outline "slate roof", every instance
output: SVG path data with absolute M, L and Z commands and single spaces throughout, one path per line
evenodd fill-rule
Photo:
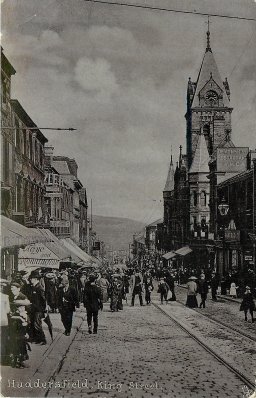
M 212 50 L 206 49 L 201 66 L 198 77 L 196 85 L 196 90 L 193 98 L 192 105 L 194 107 L 199 106 L 199 94 L 202 89 L 211 78 L 213 79 L 215 83 L 219 86 L 222 91 L 223 89 L 223 105 L 229 107 L 230 103 L 227 94 L 222 80 L 216 63 L 213 55 Z
M 209 168 L 208 164 L 210 160 L 210 158 L 207 147 L 205 138 L 203 134 L 200 134 L 199 137 L 196 149 L 191 166 L 189 172 L 190 173 L 209 173 Z
M 164 192 L 169 192 L 173 190 L 174 188 L 174 170 L 173 166 L 172 157 L 171 160 L 170 164 L 167 178 L 166 183 L 164 188 Z

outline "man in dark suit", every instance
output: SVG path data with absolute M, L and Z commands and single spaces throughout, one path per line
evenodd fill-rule
M 97 276 L 93 275 L 90 275 L 89 278 L 88 282 L 85 283 L 83 299 L 84 305 L 87 311 L 87 315 L 88 331 L 90 335 L 92 332 L 92 318 L 93 320 L 93 325 L 94 323 L 93 332 L 95 334 L 97 334 L 98 326 L 98 313 L 99 309 L 103 310 L 103 306 L 102 301 L 103 301 L 102 292 L 100 288 L 95 283 Z
M 68 276 L 64 275 L 59 286 L 58 291 L 57 298 L 58 308 L 61 315 L 61 319 L 65 330 L 64 334 L 68 336 L 70 335 L 71 329 L 72 327 L 73 313 L 76 307 L 79 307 L 79 304 L 77 292 L 74 288 L 70 286 Z
M 29 331 L 30 341 L 42 345 L 46 345 L 46 340 L 45 335 L 43 331 L 42 324 L 42 319 L 44 318 L 44 314 L 46 309 L 46 302 L 44 290 L 40 284 L 41 274 L 37 271 L 32 271 L 29 278 L 31 285 L 30 289 L 28 291 L 28 297 L 31 303 L 29 312 L 30 324 Z

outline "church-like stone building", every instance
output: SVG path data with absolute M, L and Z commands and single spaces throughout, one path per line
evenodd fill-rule
M 172 159 L 171 160 L 166 183 L 163 193 L 164 206 L 163 239 L 163 250 L 167 252 L 171 251 L 181 253 L 171 258 L 184 260 L 180 263 L 211 270 L 218 267 L 222 260 L 220 238 L 216 225 L 218 206 L 221 199 L 216 196 L 217 184 L 234 175 L 247 169 L 249 148 L 236 148 L 231 139 L 232 131 L 231 115 L 233 109 L 230 104 L 230 90 L 227 78 L 223 80 L 220 75 L 210 44 L 210 33 L 208 28 L 206 50 L 203 58 L 198 76 L 195 82 L 189 78 L 187 90 L 186 133 L 186 154 L 182 154 L 182 146 L 181 148 L 175 172 Z M 233 167 L 220 160 L 226 157 L 226 151 L 228 158 L 234 156 L 239 158 Z M 217 245 L 220 249 L 216 257 L 216 249 Z M 222 263 L 221 274 L 225 268 Z

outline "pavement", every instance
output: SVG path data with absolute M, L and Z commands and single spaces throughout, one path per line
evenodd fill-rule
M 47 344 L 43 346 L 31 343 L 31 351 L 27 353 L 29 354 L 29 360 L 24 362 L 28 367 L 23 369 L 13 368 L 9 366 L 1 366 L 1 392 L 4 397 L 31 397 L 44 396 L 46 389 L 45 387 L 41 387 L 38 382 L 34 387 L 33 383 L 39 380 L 46 383 L 51 380 L 51 378 L 58 370 L 68 349 L 81 325 L 86 314 L 85 310 L 81 308 L 76 310 L 73 322 L 72 330 L 70 336 L 63 335 L 64 329 L 60 318 L 60 314 L 55 313 L 49 315 L 53 325 L 53 340 L 52 340 L 48 330 L 47 326 L 43 321 L 43 327 L 47 340 Z
M 49 332 L 47 336 L 48 344 L 44 346 L 32 345 L 29 362 L 30 368 L 14 369 L 10 367 L 2 367 L 2 395 L 12 397 L 53 397 L 130 398 L 148 398 L 219 397 L 242 397 L 246 388 L 241 380 L 215 358 L 208 353 L 183 331 L 153 305 L 140 307 L 137 302 L 134 308 L 124 303 L 124 310 L 116 313 L 110 312 L 108 303 L 104 305 L 104 309 L 99 315 L 99 331 L 97 335 L 89 335 L 85 318 L 85 312 L 82 307 L 75 314 L 71 336 L 64 336 L 59 314 L 50 314 L 54 328 L 54 341 L 50 342 Z M 213 330 L 209 321 L 199 313 L 174 302 L 161 307 L 175 317 L 213 347 L 219 347 L 218 352 L 230 360 L 238 369 L 251 375 L 255 348 L 249 345 L 249 341 L 243 341 L 237 336 L 217 328 Z M 220 306 L 227 309 L 230 319 L 235 318 L 243 325 L 237 311 L 237 303 L 207 303 L 209 307 L 216 307 L 216 312 L 220 312 Z M 158 295 L 154 292 L 154 300 L 159 304 Z M 184 292 L 182 288 L 177 294 L 183 296 Z

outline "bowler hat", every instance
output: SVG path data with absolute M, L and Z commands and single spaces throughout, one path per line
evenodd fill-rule
M 33 270 L 35 271 L 32 271 L 29 277 L 30 279 L 35 278 L 36 279 L 40 279 L 41 277 L 41 275 L 39 271 L 37 270 Z

